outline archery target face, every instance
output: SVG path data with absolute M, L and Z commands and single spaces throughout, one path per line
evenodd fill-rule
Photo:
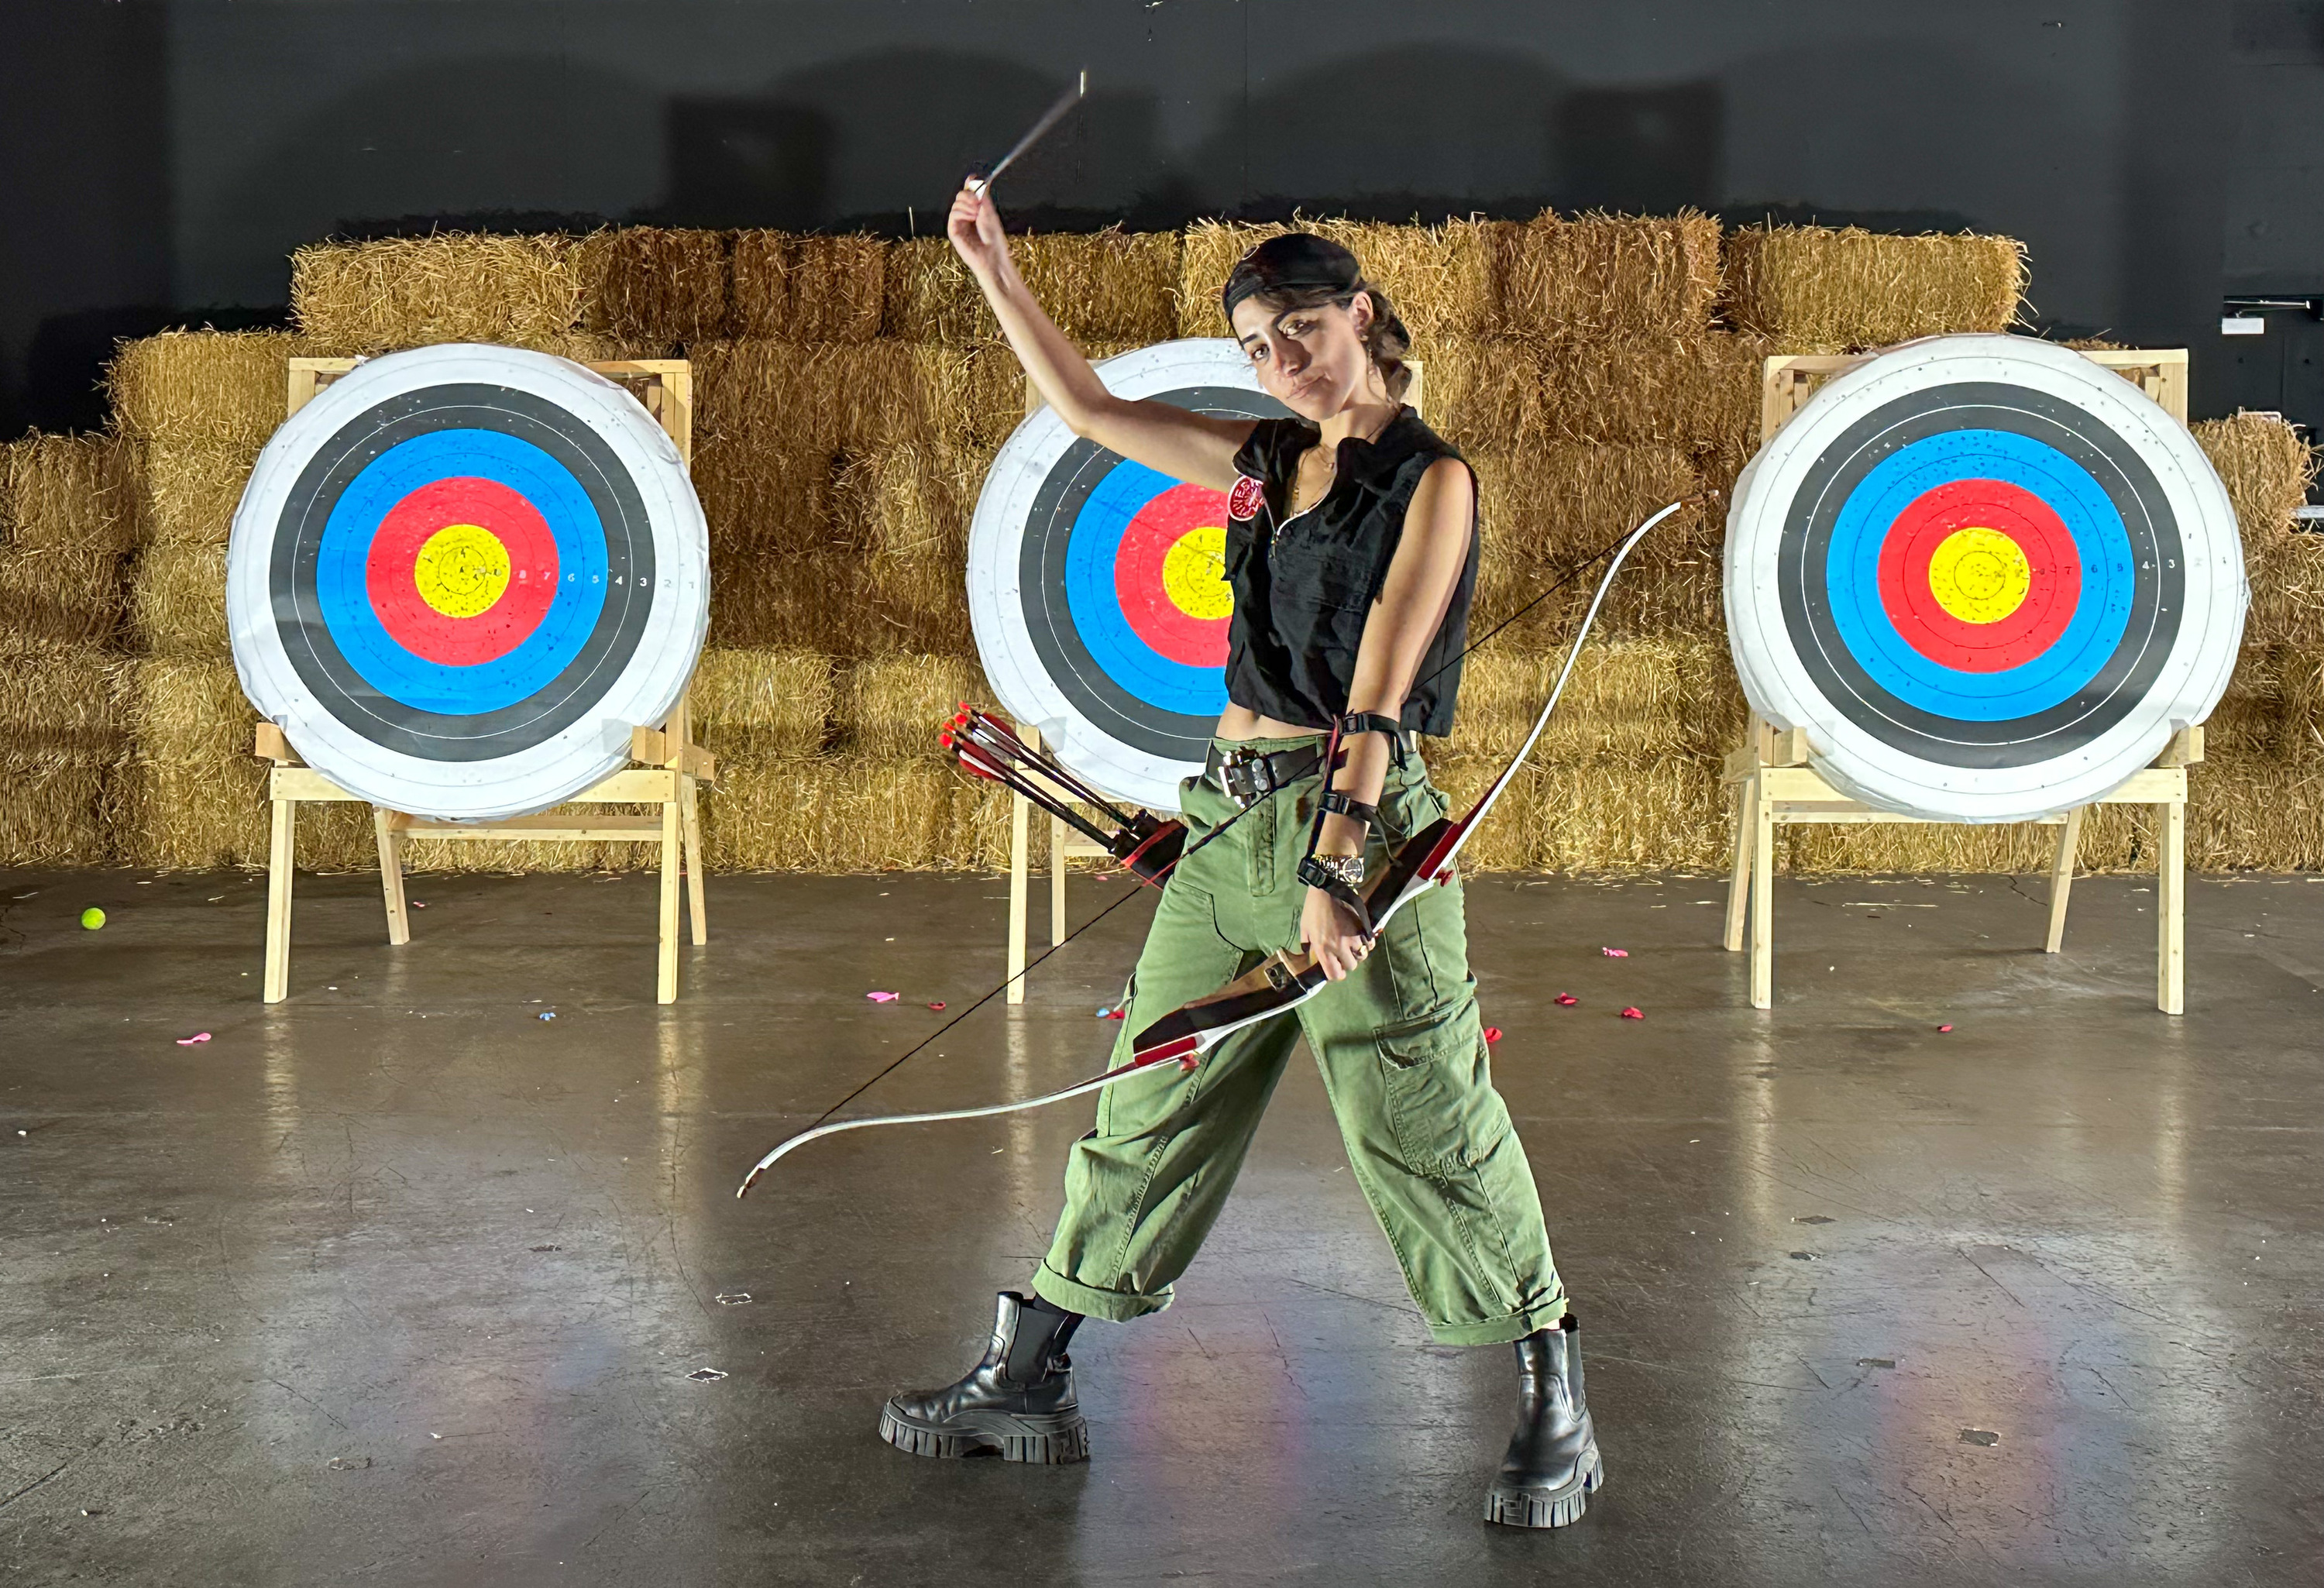
M 1227 697 L 1224 676 L 1232 603 L 1223 568 L 1228 494 L 1174 480 L 1075 436 L 1046 407 L 1018 428 L 989 471 L 973 521 L 968 563 L 969 604 L 981 660 L 1001 706 L 1019 721 L 1035 725 L 1061 762 L 1106 793 L 1155 810 L 1176 810 L 1180 780 L 1197 774 Z M 1120 397 L 1155 399 L 1216 417 L 1259 419 L 1290 411 L 1259 390 L 1244 353 L 1225 337 L 1169 342 L 1120 355 L 1095 366 L 1109 390 Z
M 282 427 L 263 452 L 235 515 L 228 562 L 228 618 L 244 690 L 316 768 L 354 794 L 394 809 L 438 818 L 486 819 L 545 809 L 628 764 L 631 727 L 661 723 L 691 675 L 706 625 L 706 537 L 704 519 L 676 446 L 629 392 L 577 365 L 540 353 L 450 345 L 371 359 L 325 388 Z
M 1733 656 L 1753 707 L 1780 727 L 1806 727 L 1814 767 L 1851 798 L 1895 813 L 1964 821 L 2023 820 L 2090 802 L 2148 763 L 2177 728 L 2203 720 L 2217 703 L 2236 657 L 2247 597 L 2237 529 L 2221 483 L 2186 429 L 2122 376 L 2067 349 L 2024 337 L 1978 335 L 1932 338 L 1893 349 L 1831 380 L 1762 449 L 1739 479 L 1729 520 L 1724 588 Z

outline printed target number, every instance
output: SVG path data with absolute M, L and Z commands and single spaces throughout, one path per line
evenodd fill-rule
M 2177 728 L 2209 716 L 2232 668 L 2247 601 L 2238 535 L 2222 485 L 2184 428 L 2119 375 L 2065 349 L 2024 337 L 1964 335 L 1905 345 L 1837 376 L 1766 445 L 1738 483 L 1729 524 L 1725 592 L 1734 658 L 1754 709 L 1779 725 L 1807 727 L 1817 769 L 1851 798 L 1901 814 L 1972 821 L 2024 820 L 2098 799 L 2151 761 Z
M 350 792 L 394 809 L 446 819 L 489 819 L 547 808 L 627 764 L 629 728 L 662 721 L 690 678 L 706 623 L 706 532 L 677 447 L 628 392 L 582 366 L 544 355 L 499 347 L 439 346 L 370 360 L 325 388 L 282 427 L 263 453 L 236 514 L 228 566 L 228 616 L 244 689 L 312 764 Z
M 1157 810 L 1176 810 L 1180 780 L 1197 773 L 1227 697 L 1224 679 L 1232 605 L 1224 563 L 1229 494 L 1174 480 L 1074 435 L 1046 408 L 1019 425 L 989 471 L 973 521 L 968 572 L 970 608 L 981 660 L 1001 706 L 1015 719 L 1038 727 L 1059 761 L 1105 793 Z M 1121 397 L 1156 399 L 1205 414 L 1245 420 L 1287 415 L 1289 411 L 1259 390 L 1246 356 L 1230 339 L 1206 338 L 1159 344 L 1096 365 L 1109 390 Z

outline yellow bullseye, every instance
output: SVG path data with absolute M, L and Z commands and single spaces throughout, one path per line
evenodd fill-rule
M 438 613 L 456 619 L 472 618 L 487 611 L 499 601 L 510 583 L 511 563 L 507 549 L 496 536 L 480 525 L 461 523 L 446 526 L 430 536 L 417 553 L 414 568 L 415 583 L 423 600 Z
M 1225 528 L 1222 526 L 1199 526 L 1181 536 L 1164 555 L 1162 572 L 1164 589 L 1175 605 L 1193 619 L 1213 621 L 1227 618 L 1232 613 L 1233 593 L 1224 576 Z
M 1986 527 L 1969 527 L 1953 531 L 1934 549 L 1928 572 L 1932 592 L 1947 613 L 1965 623 L 1986 624 L 2001 621 L 2015 613 L 2024 602 L 2030 587 L 2032 569 L 2024 551 L 2013 538 Z

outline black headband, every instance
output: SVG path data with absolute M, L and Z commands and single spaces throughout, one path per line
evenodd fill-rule
M 1222 310 L 1230 321 L 1239 303 L 1256 294 L 1281 291 L 1323 290 L 1337 295 L 1354 292 L 1360 280 L 1360 267 L 1352 252 L 1314 233 L 1288 233 L 1264 241 L 1245 254 L 1230 273 L 1221 293 Z

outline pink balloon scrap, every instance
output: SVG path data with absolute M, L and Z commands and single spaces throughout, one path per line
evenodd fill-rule
M 872 991 L 865 994 L 867 999 L 875 1002 L 884 1002 L 895 1001 L 900 996 L 896 992 L 890 991 Z
M 188 1038 L 176 1039 L 176 1044 L 180 1046 L 189 1046 L 209 1042 L 212 1039 L 212 1034 L 207 1030 Z
M 1601 953 L 1604 956 L 1618 958 L 1629 957 L 1628 950 L 1608 946 L 1601 948 Z

